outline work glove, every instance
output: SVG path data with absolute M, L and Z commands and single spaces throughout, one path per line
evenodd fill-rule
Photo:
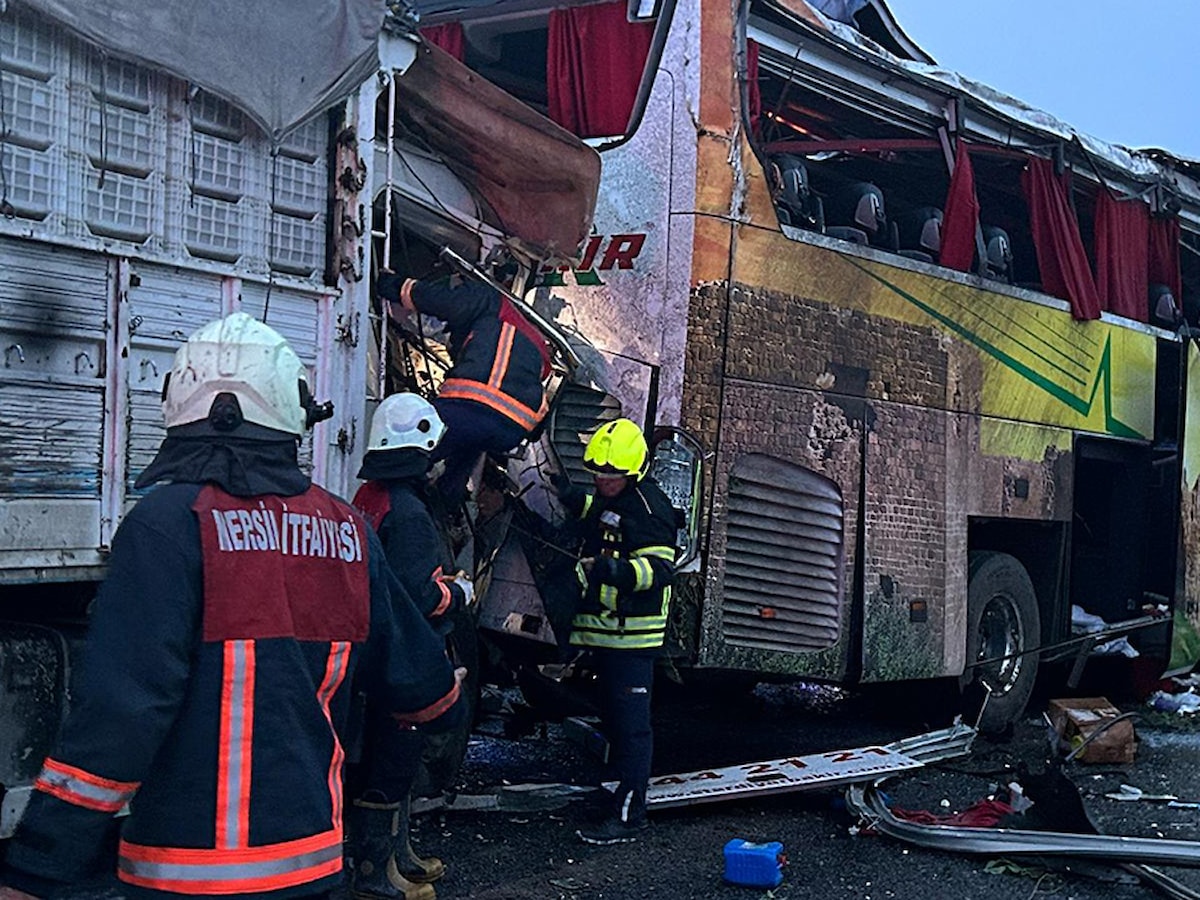
M 565 494 L 575 489 L 568 475 L 561 471 L 555 471 L 550 474 L 549 479 L 551 487 L 556 496 L 562 497 Z
M 455 585 L 462 591 L 463 597 L 463 609 L 469 609 L 475 601 L 475 592 L 472 580 L 464 571 L 460 570 L 452 575 L 443 575 L 438 580 L 445 584 L 451 584 Z
M 595 558 L 589 569 L 586 565 L 589 586 L 594 586 L 602 584 L 614 585 L 618 577 L 618 569 L 619 563 L 613 558 L 604 556 Z
M 573 484 L 567 474 L 561 471 L 552 473 L 549 477 L 551 489 L 568 513 L 575 516 L 579 515 L 584 503 L 585 491 Z
M 376 277 L 375 295 L 386 301 L 396 303 L 400 303 L 400 291 L 403 284 L 406 279 L 402 276 L 389 272 L 382 272 Z
M 457 585 L 463 592 L 463 606 L 467 609 L 471 608 L 475 602 L 475 591 L 472 580 L 464 573 L 460 573 L 453 579 L 453 583 Z

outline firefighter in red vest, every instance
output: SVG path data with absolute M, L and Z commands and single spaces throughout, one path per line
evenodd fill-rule
M 379 534 L 389 565 L 436 631 L 446 635 L 452 628 L 451 619 L 474 601 L 473 583 L 463 572 L 452 573 L 451 545 L 434 517 L 427 475 L 431 456 L 446 429 L 433 406 L 418 394 L 400 393 L 384 398 L 373 415 L 367 449 L 358 477 L 365 480 L 352 502 Z M 440 859 L 418 857 L 410 843 L 410 796 L 427 739 L 420 731 L 388 729 L 369 730 L 364 743 L 363 785 L 354 805 L 362 826 L 350 854 L 354 859 L 353 891 L 356 897 L 413 900 L 433 900 L 435 893 L 430 883 L 442 877 L 446 867 Z
M 365 689 L 396 723 L 452 728 L 463 714 L 458 680 L 438 637 L 391 574 L 373 531 L 349 505 L 313 484 L 298 466 L 297 447 L 308 425 L 324 416 L 308 391 L 305 367 L 277 332 L 239 312 L 198 330 L 177 353 L 163 392 L 167 437 L 137 486 L 168 482 L 143 497 L 124 519 L 114 539 L 106 578 L 96 597 L 79 685 L 57 749 L 47 758 L 8 852 L 0 897 L 44 896 L 95 871 L 113 816 L 128 805 L 118 850 L 117 873 L 129 897 L 324 897 L 342 878 L 344 746 L 352 694 Z
M 505 454 L 533 434 L 548 412 L 543 382 L 550 372 L 550 355 L 545 340 L 509 300 L 488 284 L 457 279 L 429 281 L 384 274 L 377 281 L 377 295 L 408 313 L 415 312 L 443 320 L 447 324 L 452 365 L 433 402 L 448 431 L 433 454 L 433 461 L 446 460 L 446 468 L 439 480 L 439 490 L 452 506 L 462 501 L 470 474 L 481 453 Z

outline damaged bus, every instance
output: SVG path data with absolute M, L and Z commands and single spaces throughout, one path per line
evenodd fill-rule
M 1160 674 L 1193 666 L 1200 582 L 1196 495 L 1200 351 L 1192 339 L 1200 288 L 1200 167 L 1163 151 L 1131 151 L 1092 139 L 987 87 L 940 69 L 901 29 L 882 0 L 827 6 L 817 0 L 751 0 L 731 5 L 688 0 L 612 0 L 592 3 L 420 2 L 425 40 L 597 147 L 603 168 L 595 225 L 578 262 L 523 273 L 522 298 L 571 345 L 572 369 L 561 381 L 543 441 L 496 479 L 480 478 L 479 523 L 507 527 L 474 535 L 480 576 L 490 581 L 480 615 L 485 648 L 549 672 L 564 638 L 556 586 L 570 554 L 537 525 L 558 515 L 541 484 L 556 467 L 582 480 L 581 445 L 597 424 L 620 414 L 639 420 L 655 438 L 655 474 L 690 521 L 680 536 L 680 569 L 668 640 L 674 668 L 740 673 L 750 680 L 802 678 L 854 685 L 956 680 L 970 693 L 986 694 L 983 727 L 998 730 L 1024 710 L 1041 662 L 1123 634 Z M 437 380 L 436 348 L 394 352 L 385 386 L 428 388 Z M 395 269 L 419 276 L 438 250 L 400 229 L 384 231 Z M 409 190 L 375 207 L 444 217 L 412 174 Z M 1103 619 L 1103 631 L 1084 639 L 1072 633 L 1073 611 Z M 421 129 L 406 136 L 404 171 L 420 172 Z M 457 228 L 442 241 L 478 253 L 478 240 Z

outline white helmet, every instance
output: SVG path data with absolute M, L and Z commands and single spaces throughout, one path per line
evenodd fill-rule
M 173 366 L 163 389 L 163 408 L 166 428 L 207 420 L 215 398 L 223 392 L 236 396 L 244 420 L 275 430 L 300 436 L 304 434 L 308 417 L 301 386 L 307 391 L 307 375 L 304 365 L 279 333 L 244 312 L 236 312 L 222 319 L 211 322 L 193 333 L 175 354 Z
M 386 397 L 376 409 L 371 424 L 367 452 L 412 448 L 430 452 L 436 447 L 446 428 L 435 408 L 421 396 L 411 393 L 398 393 Z

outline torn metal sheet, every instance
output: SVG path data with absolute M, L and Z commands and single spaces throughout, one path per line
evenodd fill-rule
M 413 65 L 396 80 L 397 112 L 407 129 L 422 139 L 485 203 L 484 220 L 509 235 L 516 248 L 535 259 L 566 262 L 576 259 L 592 225 L 600 177 L 600 158 L 596 151 L 436 47 L 423 47 Z
M 873 786 L 854 783 L 846 793 L 848 807 L 870 822 L 875 829 L 891 837 L 927 848 L 967 854 L 993 855 L 1068 856 L 1113 862 L 1200 867 L 1200 842 L 1148 838 L 1009 829 L 986 829 L 917 824 L 896 818 Z
M 978 733 L 977 728 L 966 725 L 957 719 L 952 725 L 946 728 L 899 740 L 886 745 L 890 749 L 918 760 L 925 765 L 966 755 L 970 753 Z
M 825 789 L 849 783 L 870 782 L 935 762 L 968 754 L 978 731 L 957 721 L 951 727 L 900 740 L 887 745 L 833 751 L 652 778 L 647 793 L 647 806 L 654 808 L 666 808 L 768 795 Z M 603 784 L 608 791 L 615 791 L 617 782 Z
M 969 753 L 978 731 L 957 721 L 952 726 L 882 745 L 842 750 L 652 778 L 646 803 L 656 809 L 773 794 L 825 789 L 852 782 L 868 782 Z M 419 798 L 413 801 L 413 814 L 435 811 L 527 811 L 555 809 L 594 793 L 597 788 L 560 784 L 507 785 L 480 795 L 449 794 L 434 798 Z M 608 791 L 616 791 L 616 781 L 603 784 Z
M 473 812 L 488 811 L 519 812 L 544 811 L 562 808 L 572 801 L 595 792 L 595 788 L 561 784 L 521 784 L 503 786 L 484 794 L 446 794 L 432 798 L 415 798 L 412 803 L 412 813 L 419 814 L 435 811 Z

